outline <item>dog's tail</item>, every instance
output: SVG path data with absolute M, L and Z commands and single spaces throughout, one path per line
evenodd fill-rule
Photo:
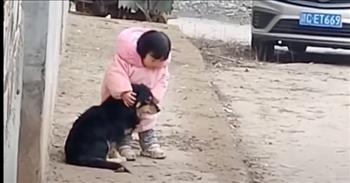
M 80 166 L 84 166 L 93 168 L 97 168 L 108 169 L 112 170 L 116 172 L 124 172 L 129 173 L 131 172 L 122 165 L 120 163 L 108 161 L 107 160 L 102 158 L 89 157 L 83 156 L 85 157 L 81 157 L 76 161 L 67 162 L 67 163 Z

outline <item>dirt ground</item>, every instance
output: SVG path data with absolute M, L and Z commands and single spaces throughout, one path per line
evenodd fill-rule
M 169 182 L 278 183 L 346 183 L 350 181 L 350 56 L 345 54 L 314 53 L 294 55 L 279 50 L 277 56 L 278 63 L 262 63 L 254 61 L 249 49 L 249 45 L 202 40 L 192 40 L 193 45 L 176 27 L 169 25 L 151 24 L 74 15 L 69 14 L 67 36 L 60 72 L 54 121 L 52 131 L 53 136 L 50 151 L 50 166 L 48 176 L 48 183 L 61 182 Z M 173 60 L 170 70 L 172 74 L 169 91 L 164 102 L 162 114 L 156 129 L 168 156 L 165 160 L 152 160 L 140 157 L 134 162 L 124 163 L 134 174 L 118 174 L 104 170 L 71 166 L 64 164 L 63 144 L 72 123 L 80 113 L 90 106 L 100 102 L 100 87 L 104 71 L 112 56 L 116 36 L 119 31 L 127 27 L 140 24 L 155 27 L 168 33 L 174 43 Z
M 243 160 L 248 168 L 248 177 L 251 182 L 262 183 L 343 183 L 350 182 L 350 58 L 350 54 L 336 54 L 317 52 L 297 55 L 293 55 L 278 49 L 277 56 L 279 63 L 264 63 L 256 62 L 250 53 L 249 46 L 245 46 L 235 43 L 224 43 L 219 41 L 193 40 L 193 42 L 201 51 L 207 66 L 212 83 L 227 113 L 227 118 L 235 129 L 234 133 L 239 153 L 243 156 Z
M 59 76 L 59 84 L 58 88 L 50 151 L 50 161 L 48 175 L 48 183 L 78 182 L 91 183 L 97 182 L 101 183 L 114 182 L 177 182 L 223 182 L 238 183 L 250 181 L 246 166 L 243 162 L 237 149 L 235 140 L 232 135 L 234 128 L 230 126 L 220 102 L 212 87 L 209 76 L 199 52 L 176 27 L 167 25 L 151 24 L 74 15 L 70 14 L 68 18 L 67 35 Z M 164 103 L 160 119 L 156 129 L 162 144 L 167 153 L 167 160 L 153 160 L 139 157 L 136 162 L 128 162 L 124 163 L 134 174 L 119 174 L 106 170 L 69 166 L 64 163 L 63 145 L 68 132 L 73 122 L 79 114 L 89 107 L 100 102 L 100 88 L 103 75 L 107 65 L 111 60 L 115 41 L 117 33 L 127 27 L 140 24 L 155 27 L 168 33 L 174 43 L 173 60 L 170 67 L 171 77 L 169 90 Z

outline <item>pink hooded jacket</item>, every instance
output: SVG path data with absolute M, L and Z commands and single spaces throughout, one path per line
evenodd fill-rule
M 169 76 L 168 66 L 170 62 L 171 58 L 171 53 L 168 58 L 164 63 L 164 67 L 160 69 L 154 70 L 148 69 L 143 66 L 141 58 L 137 52 L 136 49 L 138 39 L 142 34 L 151 29 L 140 27 L 132 27 L 126 29 L 121 32 L 117 38 L 117 49 L 112 62 L 108 68 L 104 77 L 102 85 L 102 101 L 106 100 L 110 96 L 119 99 L 122 93 L 128 91 L 132 91 L 131 83 L 139 84 L 143 83 L 150 88 L 155 98 L 160 102 L 162 99 L 167 89 Z M 154 116 L 147 119 L 141 120 L 140 128 L 136 131 L 143 131 L 154 128 L 154 123 L 156 116 Z

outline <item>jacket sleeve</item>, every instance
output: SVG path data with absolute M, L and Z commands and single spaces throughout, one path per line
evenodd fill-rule
M 153 95 L 156 100 L 157 103 L 159 103 L 163 98 L 165 94 L 168 87 L 168 85 L 170 74 L 168 68 L 168 66 L 166 66 L 162 75 L 155 86 L 151 89 L 151 91 Z
M 128 74 L 129 73 L 130 65 L 126 62 L 122 60 L 117 56 L 119 55 L 115 55 L 113 60 L 110 66 L 107 71 L 106 76 L 106 84 L 108 89 L 112 96 L 113 97 L 118 99 L 121 98 L 121 95 L 123 92 L 132 91 L 132 89 L 130 81 Z

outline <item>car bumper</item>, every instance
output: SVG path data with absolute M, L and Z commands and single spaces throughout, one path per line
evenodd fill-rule
M 263 0 L 259 1 L 254 1 L 253 6 L 253 17 L 252 34 L 255 38 L 286 41 L 291 42 L 298 42 L 307 43 L 311 46 L 321 46 L 342 47 L 346 48 L 350 47 L 350 9 L 337 9 L 317 8 L 309 7 L 272 0 Z M 336 14 L 341 14 L 342 16 L 343 28 L 336 31 L 332 31 L 323 29 L 313 29 L 302 28 L 298 25 L 299 17 L 302 12 L 308 12 Z M 254 26 L 254 12 L 262 12 L 271 15 L 264 26 Z
M 334 39 L 334 38 L 330 39 L 326 37 L 321 37 L 317 36 L 313 37 L 314 36 L 299 35 L 297 36 L 288 34 L 268 33 L 253 33 L 252 37 L 256 39 L 258 39 L 262 41 L 266 40 L 271 41 L 279 41 L 291 43 L 301 43 L 305 44 L 309 46 L 322 46 L 326 47 L 339 48 L 350 49 L 350 39 L 346 39 L 338 38 Z

